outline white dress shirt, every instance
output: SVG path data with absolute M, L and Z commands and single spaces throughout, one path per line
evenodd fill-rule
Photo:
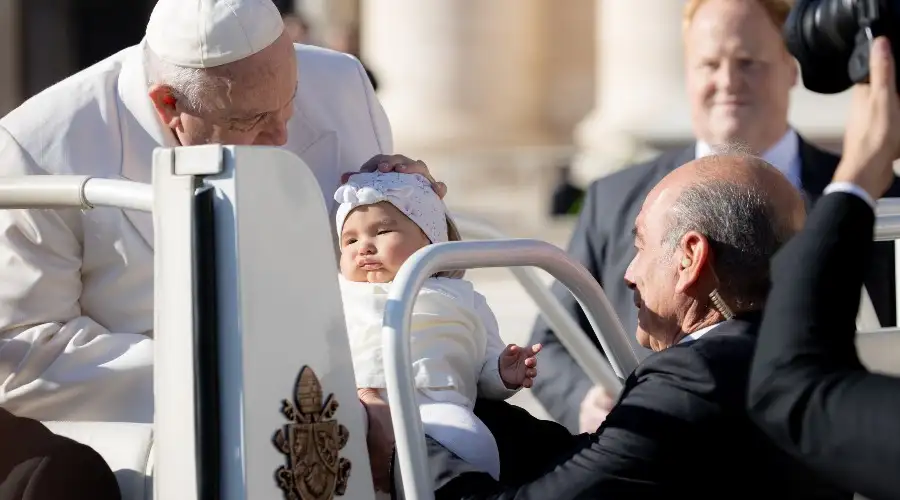
M 761 157 L 781 171 L 794 186 L 799 189 L 802 187 L 801 182 L 801 161 L 799 153 L 799 138 L 797 134 L 793 129 L 789 129 L 776 144 L 764 153 Z M 700 158 L 713 153 L 713 148 L 709 144 L 698 140 L 695 147 L 695 158 Z
M 692 333 L 687 335 L 680 340 L 677 344 L 697 340 L 710 331 L 716 327 L 722 324 L 724 322 L 720 322 L 703 328 Z

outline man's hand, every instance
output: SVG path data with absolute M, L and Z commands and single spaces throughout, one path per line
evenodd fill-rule
M 442 200 L 446 196 L 447 190 L 447 186 L 442 182 L 436 181 L 431 175 L 426 164 L 420 160 L 413 160 L 402 155 L 376 155 L 369 160 L 360 168 L 359 172 L 349 172 L 342 174 L 341 180 L 341 184 L 348 182 L 350 176 L 362 172 L 389 172 L 393 171 L 401 173 L 420 174 L 429 180 L 434 190 Z
M 596 431 L 605 419 L 615 404 L 614 400 L 604 387 L 600 386 L 594 386 L 586 395 L 581 404 L 579 418 L 579 431 L 591 433 Z
M 541 349 L 541 344 L 536 344 L 528 348 L 523 348 L 513 344 L 509 344 L 504 350 L 498 358 L 500 376 L 507 388 L 512 389 L 516 389 L 521 387 L 530 388 L 533 384 L 533 380 L 537 375 L 536 365 L 537 365 L 536 355 Z
M 395 444 L 395 440 L 389 407 L 375 389 L 358 389 L 358 396 L 366 410 L 368 425 L 367 443 L 373 480 L 376 491 L 390 492 L 392 483 L 391 472 L 391 463 Z
M 900 100 L 897 93 L 895 78 L 895 62 L 887 37 L 877 37 L 872 44 L 869 63 L 869 84 L 858 84 L 853 87 L 850 115 L 845 134 L 842 159 L 834 175 L 834 182 L 849 182 L 859 186 L 875 199 L 881 198 L 893 181 L 892 163 L 900 156 Z

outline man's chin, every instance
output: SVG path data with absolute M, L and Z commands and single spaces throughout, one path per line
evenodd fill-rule
M 650 335 L 639 326 L 638 327 L 635 334 L 638 344 L 646 348 L 651 348 L 651 339 Z

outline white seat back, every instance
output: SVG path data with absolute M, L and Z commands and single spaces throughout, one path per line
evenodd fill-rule
M 109 422 L 86 422 L 46 421 L 42 423 L 54 433 L 74 440 L 89 446 L 101 455 L 114 473 L 119 484 L 123 500 L 152 500 L 152 465 L 153 443 L 153 426 L 148 424 Z

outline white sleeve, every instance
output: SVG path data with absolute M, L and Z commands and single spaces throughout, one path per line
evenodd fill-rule
M 392 130 L 386 113 L 377 97 L 366 72 L 360 61 L 354 58 L 360 79 L 366 98 L 366 103 L 372 121 L 380 154 L 393 154 L 393 145 Z
M 476 292 L 476 299 L 475 308 L 479 318 L 485 327 L 487 342 L 485 359 L 480 372 L 478 382 L 478 395 L 487 399 L 504 400 L 518 392 L 520 388 L 509 389 L 501 379 L 499 371 L 499 356 L 506 347 L 499 333 L 499 325 L 484 296 Z
M 858 185 L 848 182 L 831 182 L 824 190 L 822 195 L 825 195 L 836 192 L 841 192 L 854 195 L 860 198 L 864 201 L 875 211 L 877 207 L 876 202 L 867 192 Z
M 95 321 L 82 315 L 80 306 L 82 253 L 80 212 L 76 210 L 0 210 L 0 264 L 3 270 L 0 282 L 0 406 L 14 414 L 39 420 L 79 420 L 153 422 L 152 339 L 142 334 L 112 333 Z M 0 126 L 0 176 L 43 173 L 33 166 L 9 134 Z

